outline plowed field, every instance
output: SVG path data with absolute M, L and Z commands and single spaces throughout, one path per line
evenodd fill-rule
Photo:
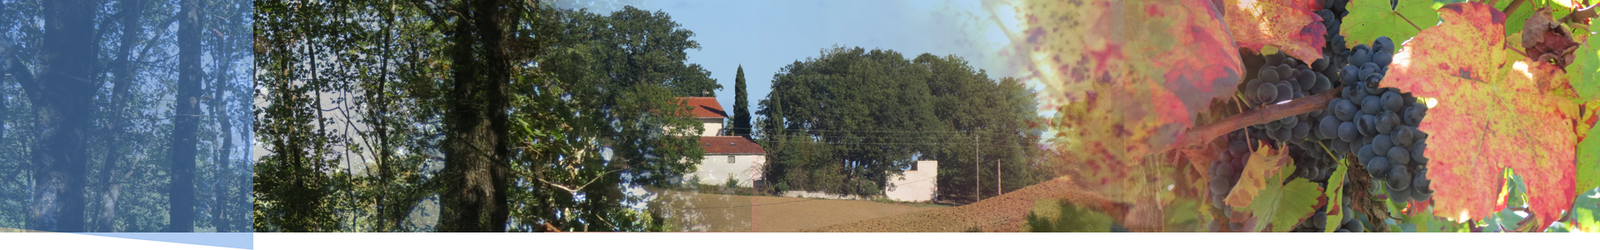
M 967 205 L 923 211 L 840 224 L 806 230 L 817 232 L 960 232 L 975 228 L 987 232 L 1017 232 L 1025 222 L 1026 215 L 1039 199 L 1068 199 L 1081 206 L 1114 207 L 1105 211 L 1126 211 L 1126 206 L 1110 202 L 1096 194 L 1083 192 L 1068 179 L 1059 178 Z M 1123 214 L 1113 214 L 1119 218 Z
M 652 206 L 669 208 L 664 215 L 671 217 L 668 221 L 681 231 L 743 232 L 795 232 L 812 228 L 941 208 L 937 205 L 904 203 L 892 203 L 856 200 L 835 200 L 783 197 L 707 194 L 679 191 L 666 191 L 669 198 Z

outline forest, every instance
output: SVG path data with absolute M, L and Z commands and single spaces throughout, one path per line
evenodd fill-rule
M 252 133 L 250 37 L 253 8 L 249 1 L 145 0 L 25 0 L 0 2 L 0 198 L 0 227 L 23 230 L 74 232 L 252 232 L 250 138 Z
M 668 13 L 625 7 L 610 13 L 516 1 L 351 1 L 268 3 L 256 6 L 256 138 L 266 151 L 256 162 L 254 229 L 261 231 L 677 231 L 686 225 L 666 225 L 663 218 L 687 216 L 645 205 L 668 197 L 638 190 L 694 190 L 697 185 L 686 180 L 704 154 L 691 130 L 699 125 L 674 98 L 707 96 L 724 87 L 702 66 L 687 62 L 686 51 L 700 48 L 690 28 L 674 22 Z M 873 195 L 914 160 L 942 160 L 942 198 L 973 202 L 980 178 L 991 180 L 981 193 L 995 196 L 998 177 L 1007 189 L 1018 189 L 1038 181 L 1041 172 L 1031 157 L 1040 153 L 1031 91 L 1013 79 L 993 79 L 958 57 L 924 54 L 910 59 L 895 51 L 837 47 L 793 64 L 772 78 L 777 90 L 763 100 L 747 100 L 742 67 L 735 83 L 737 98 L 725 136 L 747 136 L 768 148 L 767 182 L 755 191 L 768 196 L 788 189 Z

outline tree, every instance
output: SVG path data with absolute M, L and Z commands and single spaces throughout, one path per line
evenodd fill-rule
M 215 11 L 183 10 L 184 1 L 33 1 L 7 2 L 0 18 L 0 66 L 0 123 L 10 127 L 0 132 L 0 193 L 8 199 L 0 203 L 0 227 L 81 232 L 192 230 L 212 223 L 191 223 L 187 226 L 172 226 L 173 198 L 216 199 L 216 192 L 173 196 L 174 181 L 189 179 L 206 184 L 203 190 L 248 188 L 249 178 L 232 178 L 220 183 L 215 175 L 196 174 L 189 178 L 174 178 L 175 150 L 172 137 L 178 117 L 176 89 L 182 72 L 219 76 L 239 65 L 238 58 L 213 57 L 205 63 L 191 62 L 197 66 L 179 70 L 181 48 L 173 24 L 181 18 L 173 13 L 202 13 Z M 231 120 L 250 119 L 236 109 L 207 114 L 189 113 L 195 120 L 214 119 Z M 198 138 L 223 137 L 238 131 L 207 130 L 206 125 L 196 125 L 194 147 L 201 147 L 207 142 Z M 238 202 L 198 205 L 200 216 L 218 216 L 217 206 L 242 207 Z M 197 167 L 211 165 L 204 157 L 222 157 L 197 150 L 191 155 Z M 239 43 L 230 46 L 200 38 L 196 44 L 237 51 Z M 201 94 L 193 95 L 198 103 L 212 104 L 225 97 Z M 243 1 L 215 1 L 236 10 Z M 188 47 L 200 58 L 206 58 L 200 47 Z M 234 209 L 234 219 L 249 210 Z M 239 92 L 239 88 L 229 88 L 220 93 Z M 219 32 L 197 33 L 208 36 Z M 239 101 L 235 94 L 228 101 Z
M 509 153 L 504 142 L 508 132 L 506 116 L 509 67 L 505 52 L 500 1 L 476 1 L 470 6 L 458 7 L 464 10 L 456 19 L 453 39 L 455 43 L 452 56 L 454 88 L 446 98 L 449 106 L 446 115 L 445 161 L 444 178 L 447 183 L 442 201 L 440 229 L 446 231 L 504 231 L 509 213 L 507 209 L 507 163 Z
M 32 156 L 34 188 L 30 191 L 32 203 L 25 223 L 28 229 L 55 231 L 83 231 L 85 221 L 83 188 L 86 177 L 86 140 L 89 135 L 88 117 L 98 85 L 83 77 L 91 74 L 96 59 L 93 35 L 94 31 L 95 7 L 91 1 L 49 1 L 44 3 L 42 16 L 44 21 L 43 43 L 39 52 L 40 66 L 37 75 L 21 64 L 18 55 L 12 54 L 6 60 L 12 78 L 21 86 L 32 105 L 39 126 L 34 135 L 37 140 Z
M 938 160 L 940 165 L 940 195 L 946 199 L 974 196 L 973 190 L 996 190 L 975 186 L 980 179 L 993 180 L 997 163 L 1006 174 L 1002 186 L 1017 189 L 1038 182 L 1035 164 L 1029 157 L 1036 155 L 1039 132 L 1027 125 L 1037 118 L 1031 91 L 1014 79 L 1006 78 L 997 82 L 959 57 L 939 57 L 924 53 L 910 61 L 893 51 L 850 49 L 836 47 L 819 56 L 787 66 L 774 77 L 774 90 L 761 104 L 760 114 L 766 119 L 761 136 L 769 149 L 770 167 L 764 171 L 768 178 L 791 188 L 850 193 L 872 193 L 882 185 L 916 160 Z
M 550 227 L 565 231 L 635 231 L 661 229 L 658 219 L 629 205 L 640 201 L 640 197 L 621 192 L 627 188 L 670 183 L 693 167 L 701 156 L 694 137 L 681 136 L 682 130 L 698 124 L 674 98 L 717 89 L 707 70 L 686 62 L 685 50 L 699 47 L 688 30 L 682 29 L 663 13 L 628 8 L 606 15 L 520 2 L 377 1 L 373 2 L 302 2 L 265 4 L 256 8 L 268 18 L 257 22 L 259 87 L 266 89 L 256 135 L 274 153 L 257 162 L 257 231 L 540 231 Z M 342 99 L 325 108 L 313 100 Z M 609 159 L 596 152 L 614 152 Z
M 183 0 L 179 20 L 179 73 L 178 90 L 175 104 L 174 125 L 171 139 L 173 146 L 170 152 L 172 179 L 170 195 L 171 207 L 168 211 L 171 223 L 166 231 L 185 232 L 193 230 L 195 197 L 193 184 L 196 161 L 197 140 L 196 129 L 199 123 L 202 73 L 200 69 L 200 43 L 201 21 L 200 2 L 196 0 Z
M 735 96 L 733 112 L 734 116 L 731 127 L 732 135 L 749 137 L 751 127 L 751 113 L 749 109 L 748 96 L 746 89 L 746 84 L 741 64 L 737 69 L 735 81 Z

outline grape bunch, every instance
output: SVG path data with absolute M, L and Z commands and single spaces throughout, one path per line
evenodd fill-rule
M 1342 18 L 1346 16 L 1348 12 L 1345 8 L 1348 0 L 1327 0 L 1322 2 L 1324 9 L 1313 12 L 1323 18 L 1322 22 L 1326 30 L 1325 39 L 1325 45 L 1323 48 L 1323 59 L 1318 59 L 1325 67 L 1319 67 L 1319 71 L 1329 76 L 1338 75 L 1340 69 L 1347 64 L 1344 56 L 1348 51 L 1344 36 L 1340 35 L 1340 29 L 1342 25 Z
M 1295 58 L 1279 53 L 1259 57 L 1261 65 L 1258 70 L 1252 72 L 1254 77 L 1241 86 L 1245 104 L 1258 108 L 1329 91 L 1334 87 L 1334 80 L 1322 73 L 1329 66 L 1326 59 L 1320 59 L 1309 64 Z M 1325 148 L 1329 139 L 1321 137 L 1315 132 L 1321 121 L 1316 119 L 1324 114 L 1322 110 L 1309 113 L 1299 114 L 1260 124 L 1241 130 L 1249 139 L 1262 140 L 1274 145 L 1288 143 L 1287 149 L 1298 167 L 1294 175 L 1320 182 L 1328 178 L 1336 167 L 1337 161 Z M 1257 60 L 1252 59 L 1247 65 L 1253 66 Z
M 1322 137 L 1335 138 L 1332 142 L 1332 147 L 1336 154 L 1352 153 L 1374 180 L 1382 180 L 1391 200 L 1397 202 L 1421 201 L 1429 199 L 1433 192 L 1426 176 L 1428 159 L 1423 156 L 1426 145 L 1427 134 L 1417 129 L 1425 115 L 1428 108 L 1409 93 L 1403 92 L 1398 89 L 1379 87 L 1396 48 L 1394 42 L 1386 37 L 1379 37 L 1372 46 L 1358 45 L 1351 49 L 1347 60 L 1351 63 L 1340 70 L 1340 80 L 1345 87 L 1339 97 L 1331 101 L 1320 120 L 1318 132 Z
M 1208 174 L 1210 194 L 1213 206 L 1224 211 L 1231 210 L 1225 203 L 1225 199 L 1239 180 L 1252 152 L 1263 145 L 1256 140 L 1252 140 L 1246 129 L 1232 132 L 1228 135 L 1229 147 L 1221 152 L 1217 158 L 1212 162 L 1211 170 Z M 1236 213 L 1223 213 L 1228 219 L 1225 224 L 1229 232 L 1239 232 L 1248 227 L 1253 227 L 1257 220 L 1253 217 L 1233 218 Z M 1223 223 L 1214 220 L 1208 224 L 1208 229 L 1212 232 L 1222 232 Z
M 1344 215 L 1341 219 L 1340 227 L 1334 231 L 1337 232 L 1364 232 L 1367 226 L 1363 223 L 1366 221 L 1365 215 L 1356 213 L 1348 207 L 1342 207 L 1340 211 L 1344 211 Z M 1320 222 L 1320 224 L 1326 224 L 1326 218 L 1324 217 Z M 1318 228 L 1319 232 L 1322 228 Z
M 1211 170 L 1208 175 L 1210 192 L 1214 207 L 1220 208 L 1224 208 L 1224 200 L 1228 195 L 1234 185 L 1236 185 L 1252 151 L 1241 132 L 1237 131 L 1229 134 L 1229 148 L 1223 151 L 1211 165 Z

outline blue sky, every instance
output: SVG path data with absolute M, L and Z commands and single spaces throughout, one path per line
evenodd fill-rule
M 693 31 L 702 49 L 688 51 L 689 61 L 707 68 L 724 88 L 717 92 L 718 100 L 727 110 L 732 111 L 736 68 L 743 64 L 752 112 L 768 94 L 774 74 L 786 65 L 820 55 L 820 51 L 835 45 L 872 49 L 877 48 L 894 50 L 910 58 L 925 52 L 941 56 L 952 54 L 966 58 L 976 68 L 988 70 L 991 78 L 1008 77 L 1005 60 L 995 53 L 1010 42 L 999 28 L 1002 18 L 992 18 L 994 6 L 986 7 L 978 1 L 838 1 L 834 0 L 782 1 L 671 0 L 636 3 L 641 9 L 665 11 L 684 28 Z

